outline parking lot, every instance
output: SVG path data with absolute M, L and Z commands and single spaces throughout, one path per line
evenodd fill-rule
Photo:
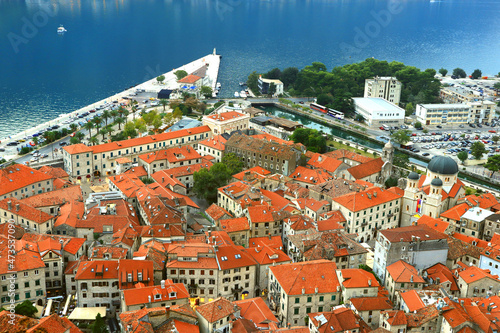
M 409 150 L 429 158 L 439 155 L 450 155 L 455 156 L 462 151 L 467 151 L 469 154 L 469 159 L 473 159 L 470 149 L 474 142 L 479 141 L 483 143 L 488 151 L 483 158 L 500 153 L 500 143 L 493 140 L 494 137 L 499 135 L 494 127 L 487 127 L 483 125 L 483 128 L 454 130 L 430 131 L 427 134 L 419 131 L 412 133 L 411 140 L 407 146 Z

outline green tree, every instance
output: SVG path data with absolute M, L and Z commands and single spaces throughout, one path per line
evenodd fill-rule
M 71 137 L 70 140 L 70 144 L 77 144 L 81 142 L 81 141 L 78 137 L 74 136 L 76 137 Z
M 404 145 L 410 141 L 411 133 L 413 133 L 409 130 L 405 129 L 401 129 L 396 131 L 391 134 L 391 139 L 395 140 L 393 141 L 395 142 L 401 144 L 399 145 Z
M 409 160 L 409 156 L 406 154 L 401 153 L 397 152 L 398 153 L 395 153 L 393 160 L 393 165 L 406 169 L 409 169 L 409 164 L 410 166 Z
M 422 123 L 418 121 L 414 124 L 414 127 L 418 129 L 422 128 Z
M 281 70 L 279 68 L 275 68 L 269 71 L 265 74 L 262 76 L 268 79 L 280 79 L 281 75 L 282 75 Z
M 306 128 L 297 128 L 289 138 L 296 143 L 301 143 L 305 145 L 309 151 L 315 152 L 322 153 L 326 151 L 326 138 L 318 131 L 314 129 Z
M 216 202 L 217 198 L 217 192 L 218 188 L 226 185 L 232 176 L 230 171 L 226 165 L 222 163 L 216 163 L 209 168 L 211 169 L 203 168 L 199 171 L 194 173 L 193 177 L 194 181 L 193 191 L 197 196 L 206 200 L 210 203 Z
M 457 158 L 462 162 L 463 165 L 464 163 L 468 158 L 468 152 L 466 151 L 462 151 L 457 154 Z
M 70 126 L 71 132 L 75 132 L 78 128 L 78 125 L 73 123 L 71 123 Z
M 147 126 L 151 126 L 154 120 L 158 115 L 157 111 L 155 110 L 153 110 L 143 115 L 142 118 L 146 122 Z
M 135 138 L 137 136 L 137 132 L 135 126 L 133 122 L 127 122 L 124 126 L 124 128 L 123 133 L 125 137 Z
M 118 110 L 115 109 L 110 111 L 110 115 L 113 119 L 114 122 L 115 120 L 119 115 L 119 114 Z
M 225 164 L 227 166 L 228 170 L 232 176 L 233 175 L 236 174 L 242 171 L 243 167 L 243 163 L 239 157 L 232 153 L 229 153 L 224 155 L 221 161 L 221 163 Z
M 208 99 L 212 97 L 212 95 L 213 91 L 211 87 L 207 86 L 201 86 L 200 91 L 200 92 L 204 97 Z
M 442 69 L 439 69 L 439 72 L 443 77 L 447 75 L 446 74 L 448 73 L 448 70 L 444 68 L 440 68 Z
M 285 89 L 287 89 L 294 84 L 297 79 L 299 71 L 298 68 L 294 67 L 288 67 L 283 70 L 281 74 L 280 80 L 281 80 L 283 84 Z
M 475 69 L 472 73 L 471 75 L 472 79 L 477 79 L 482 77 L 482 74 L 481 70 L 477 69 Z
M 179 70 L 175 72 L 174 73 L 175 76 L 176 74 L 177 80 L 180 80 L 188 75 L 189 74 L 185 71 L 183 70 Z
M 269 86 L 268 91 L 268 95 L 270 96 L 274 96 L 274 95 L 276 92 L 276 85 L 273 83 L 272 82 Z
M 173 112 L 173 118 L 178 119 L 182 118 L 183 114 L 180 108 L 178 106 Z
M 165 99 L 160 99 L 159 103 L 163 106 L 163 110 L 165 111 L 167 104 L 168 106 L 168 101 Z
M 159 115 L 157 115 L 154 119 L 152 123 L 153 128 L 155 133 L 157 133 L 159 129 L 163 123 L 162 121 L 162 117 Z
M 410 103 L 407 104 L 405 108 L 405 116 L 407 116 L 407 117 L 412 115 L 415 110 L 415 108 L 414 104 L 410 102 Z
M 99 135 L 100 134 L 102 135 L 102 139 L 104 140 L 107 133 L 108 134 L 110 132 L 105 126 L 103 129 L 102 127 L 99 131 Z
M 165 79 L 165 76 L 163 75 L 161 75 L 156 78 L 157 82 L 159 82 L 161 85 Z
M 496 90 L 497 96 L 500 90 L 500 82 L 496 82 L 493 86 L 493 88 Z
M 471 146 L 471 151 L 472 157 L 473 155 L 475 159 L 480 159 L 484 153 L 488 152 L 487 151 L 485 148 L 485 146 L 482 142 L 478 141 L 475 141 Z
M 247 87 L 256 95 L 260 95 L 260 90 L 259 92 L 258 84 L 259 74 L 255 71 L 254 71 L 248 76 L 247 81 Z
M 117 123 L 119 128 L 117 129 L 121 130 L 121 124 L 124 124 L 126 121 L 126 119 L 122 117 L 120 117 L 116 119 L 115 122 L 116 123 Z
M 98 313 L 94 322 L 90 325 L 89 326 L 90 331 L 93 333 L 109 333 L 105 319 L 101 317 L 100 313 Z
M 500 136 L 496 135 L 492 135 L 494 136 L 490 139 L 494 142 L 497 143 L 498 141 L 499 139 L 500 141 Z
M 453 75 L 459 78 L 464 78 L 466 77 L 466 73 L 463 69 L 459 68 L 455 68 L 453 71 Z
M 99 142 L 98 138 L 95 136 L 94 136 L 90 138 L 89 142 L 93 145 L 97 145 Z
M 499 154 L 495 154 L 497 155 L 490 156 L 487 161 L 484 165 L 485 168 L 491 171 L 492 171 L 492 173 L 490 177 L 492 177 L 494 173 L 500 170 L 500 156 Z
M 322 93 L 317 96 L 317 104 L 319 104 L 325 106 L 333 103 L 334 101 L 334 97 L 329 93 Z
M 25 300 L 25 301 L 15 306 L 14 311 L 15 309 L 15 313 L 21 315 L 29 317 L 33 317 L 34 314 L 38 312 L 37 308 L 33 306 L 31 302 L 29 300 Z
M 355 121 L 361 122 L 364 122 L 365 119 L 364 119 L 363 115 L 359 114 L 356 114 L 355 119 L 354 117 Z
M 89 134 L 89 140 L 92 135 L 91 136 L 91 132 L 94 127 L 94 123 L 90 121 L 88 122 L 86 122 L 84 126 L 85 129 L 88 130 Z
M 108 124 L 108 120 L 111 116 L 109 111 L 108 110 L 104 110 L 101 115 L 101 117 L 104 121 L 105 122 L 105 126 L 109 125 Z
M 147 130 L 146 122 L 141 117 L 134 122 L 135 128 L 140 134 L 145 133 Z

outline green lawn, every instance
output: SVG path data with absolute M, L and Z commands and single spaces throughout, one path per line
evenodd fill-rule
M 361 149 L 356 149 L 355 147 L 349 146 L 348 146 L 345 144 L 334 141 L 327 141 L 327 145 L 336 149 L 343 149 L 354 152 L 367 157 L 374 158 L 373 154 L 369 153 L 366 152 Z

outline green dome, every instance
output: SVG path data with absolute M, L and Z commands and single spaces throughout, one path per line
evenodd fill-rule
M 431 185 L 436 186 L 442 186 L 443 184 L 442 180 L 439 178 L 435 178 L 431 181 Z
M 450 157 L 446 156 L 438 156 L 434 158 L 429 162 L 428 166 L 428 170 L 435 173 L 442 175 L 453 175 L 457 173 L 458 173 L 458 166 L 456 162 Z
M 419 180 L 420 177 L 418 173 L 412 171 L 408 176 L 408 179 L 415 180 Z

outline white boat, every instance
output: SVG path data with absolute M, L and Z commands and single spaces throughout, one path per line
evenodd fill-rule
M 218 82 L 216 84 L 216 89 L 220 89 L 221 88 L 221 84 L 222 83 Z
M 61 34 L 67 32 L 67 30 L 61 25 L 57 30 L 57 32 Z
M 234 97 L 239 98 L 237 97 L 241 97 L 240 96 L 238 92 L 235 92 L 234 95 Z
M 246 98 L 247 96 L 245 91 L 241 91 L 239 94 L 241 98 Z

